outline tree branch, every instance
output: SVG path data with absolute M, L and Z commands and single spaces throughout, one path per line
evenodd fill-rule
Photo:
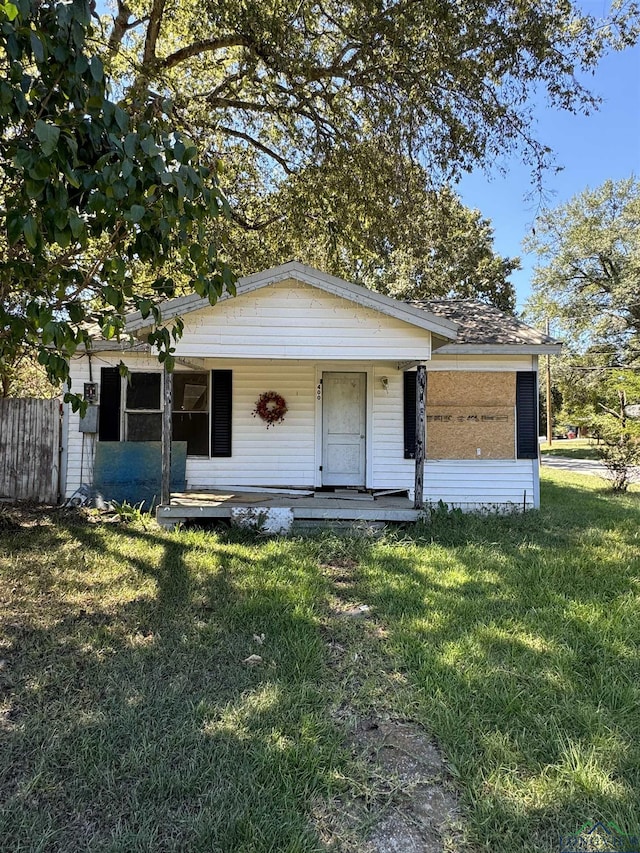
M 260 231 L 268 227 L 272 224 L 280 220 L 284 219 L 284 214 L 275 214 L 267 219 L 256 222 L 250 222 L 237 212 L 232 209 L 231 214 L 232 219 L 241 226 L 244 230 L 251 231 Z
M 207 101 L 211 107 L 218 108 L 218 107 L 241 110 L 274 113 L 276 108 L 264 103 L 240 100 L 233 98 L 216 97 L 209 95 Z
M 148 25 L 143 54 L 143 67 L 147 69 L 154 64 L 156 58 L 155 51 L 163 16 L 165 4 L 166 0 L 153 0 L 153 3 Z
M 118 0 L 118 9 L 117 14 L 113 19 L 114 25 L 108 41 L 108 54 L 112 55 L 116 53 L 126 33 L 130 27 L 129 22 L 131 11 L 126 1 Z
M 214 52 L 230 47 L 249 46 L 250 42 L 244 37 L 238 34 L 235 34 L 220 38 L 203 40 L 184 47 L 167 56 L 158 63 L 159 67 L 163 69 L 170 69 L 190 58 L 208 52 Z
M 286 160 L 276 152 L 269 148 L 258 140 L 243 132 L 239 131 L 223 126 L 219 126 L 219 131 L 233 137 L 241 139 L 247 142 L 273 159 L 280 165 L 287 174 L 293 174 L 293 170 L 288 165 Z

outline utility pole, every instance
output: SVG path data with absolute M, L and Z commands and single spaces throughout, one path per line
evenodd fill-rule
M 551 376 L 550 355 L 547 353 L 546 360 L 546 397 L 547 441 L 548 445 L 551 446 L 552 442 L 552 407 L 551 384 Z M 550 324 L 548 318 L 546 321 L 546 335 L 549 336 L 550 330 Z
M 626 430 L 626 410 L 625 412 L 626 404 L 626 396 L 625 391 L 621 389 L 618 391 L 620 406 L 620 421 L 622 430 Z

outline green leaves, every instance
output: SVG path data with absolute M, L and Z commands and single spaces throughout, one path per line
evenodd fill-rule
M 145 215 L 145 207 L 138 204 L 135 204 L 130 208 L 129 215 L 130 218 L 133 223 L 139 223 Z
M 389 150 L 389 143 L 383 139 L 335 152 L 320 166 L 312 165 L 293 176 L 279 190 L 262 197 L 244 190 L 245 209 L 260 211 L 250 216 L 266 223 L 258 230 L 222 223 L 229 236 L 233 266 L 243 275 L 279 262 L 282 257 L 291 257 L 399 299 L 480 298 L 508 311 L 514 307 L 514 291 L 509 276 L 520 265 L 517 258 L 502 257 L 495 248 L 491 223 L 478 212 L 466 208 L 453 190 L 432 188 L 431 176 L 421 167 Z M 241 177 L 231 191 L 236 196 L 243 192 Z
M 50 123 L 46 122 L 39 118 L 35 123 L 35 133 L 40 143 L 40 147 L 43 154 L 47 157 L 51 156 L 56 149 L 60 135 L 60 128 Z
M 124 145 L 124 150 L 127 156 L 132 160 L 135 158 L 138 147 L 138 133 L 128 133 L 125 137 L 123 145 Z
M 15 20 L 19 13 L 17 6 L 10 2 L 6 2 L 4 3 L 0 3 L 0 15 L 4 15 L 7 19 L 7 20 L 11 22 Z
M 6 221 L 7 225 L 7 235 L 9 243 L 12 247 L 15 245 L 22 235 L 23 224 L 21 216 L 19 212 L 14 210 L 7 213 Z
M 96 82 L 102 82 L 104 75 L 104 71 L 103 67 L 102 62 L 99 57 L 94 55 L 91 58 L 89 62 L 89 66 L 92 77 Z
M 23 229 L 23 233 L 28 246 L 31 248 L 36 248 L 38 241 L 38 230 L 34 216 L 29 215 L 24 219 Z
M 632 177 L 615 182 L 608 179 L 601 187 L 586 190 L 554 209 L 544 211 L 537 220 L 535 232 L 524 246 L 539 255 L 533 278 L 533 293 L 526 306 L 527 319 L 541 326 L 547 320 L 551 321 L 553 335 L 565 341 L 562 358 L 555 360 L 553 371 L 554 388 L 562 404 L 555 423 L 575 423 L 604 431 L 605 412 L 620 412 L 622 395 L 630 401 L 640 402 L 640 180 Z
M 31 50 L 36 61 L 42 63 L 45 59 L 45 53 L 42 41 L 36 33 L 32 33 L 30 37 Z
M 535 269 L 533 282 L 534 292 L 527 306 L 528 315 L 539 321 L 549 318 L 556 321 L 563 334 L 580 351 L 590 348 L 615 354 L 623 364 L 626 350 L 639 351 L 640 330 L 640 180 L 631 177 L 617 182 L 607 180 L 601 187 L 585 191 L 554 210 L 543 211 L 536 224 L 536 232 L 527 242 L 527 247 L 538 254 L 540 260 Z
M 0 264 L 0 326 L 5 330 L 0 340 L 0 374 L 20 350 L 32 349 L 51 378 L 64 379 L 68 374 L 68 358 L 79 346 L 91 340 L 84 323 L 95 323 L 106 340 L 118 339 L 123 332 L 125 315 L 138 305 L 151 324 L 160 322 L 159 299 L 175 293 L 175 282 L 167 272 L 178 268 L 184 277 L 205 281 L 219 266 L 199 250 L 189 252 L 216 211 L 211 204 L 212 192 L 219 197 L 217 184 L 199 164 L 196 149 L 170 125 L 171 104 L 141 88 L 133 101 L 113 101 L 102 58 L 89 50 L 90 5 L 83 0 L 68 4 L 31 4 L 23 0 L 15 7 L 0 0 L 0 50 L 11 59 L 10 71 L 0 82 L 0 168 L 3 172 L 4 248 Z M 170 367 L 173 363 L 172 348 L 182 328 L 176 323 L 172 334 L 164 327 L 155 340 L 158 353 Z

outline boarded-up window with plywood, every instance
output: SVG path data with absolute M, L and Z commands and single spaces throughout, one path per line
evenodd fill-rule
M 515 402 L 516 372 L 462 371 L 430 371 L 427 389 L 427 459 L 515 459 Z

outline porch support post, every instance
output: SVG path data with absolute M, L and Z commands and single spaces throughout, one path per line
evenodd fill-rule
M 162 417 L 162 470 L 161 503 L 166 506 L 169 506 L 171 502 L 171 452 L 172 430 L 172 375 L 167 369 L 165 363 L 164 374 L 164 401 Z
M 419 364 L 417 368 L 416 381 L 416 422 L 415 445 L 415 476 L 414 509 L 422 509 L 424 501 L 423 491 L 425 453 L 426 419 L 426 368 L 425 364 Z

